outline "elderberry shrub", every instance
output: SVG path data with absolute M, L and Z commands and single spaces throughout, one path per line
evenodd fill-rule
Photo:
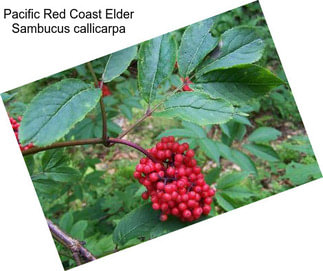
M 19 115 L 17 119 L 12 118 L 14 117 L 9 117 L 11 125 L 13 129 L 18 143 L 21 151 L 27 150 L 33 147 L 34 146 L 33 143 L 29 143 L 28 145 L 22 146 L 22 145 L 19 140 L 19 131 L 20 123 L 22 119 L 21 115 L 20 117 Z
M 147 150 L 151 155 L 156 158 L 157 162 L 153 162 L 150 158 L 142 158 L 136 168 L 134 176 L 139 182 L 145 186 L 147 190 L 141 196 L 145 200 L 151 199 L 153 210 L 161 210 L 160 221 L 166 221 L 169 214 L 177 217 L 184 221 L 189 222 L 199 219 L 202 214 L 208 215 L 211 210 L 212 197 L 215 195 L 215 190 L 210 187 L 205 181 L 201 169 L 194 158 L 194 150 L 189 149 L 189 144 L 185 143 L 181 144 L 175 141 L 174 136 L 164 137 L 152 148 Z

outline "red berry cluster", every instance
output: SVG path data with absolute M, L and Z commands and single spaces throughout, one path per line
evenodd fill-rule
M 101 91 L 102 89 L 102 95 L 103 97 L 107 96 L 111 96 L 112 94 L 112 92 L 110 90 L 107 85 L 103 84 L 103 82 L 101 81 L 97 82 L 99 83 L 99 87 L 102 83 Z M 96 86 L 97 87 L 98 87 L 97 83 Z
M 211 210 L 212 197 L 215 195 L 215 190 L 211 188 L 204 180 L 204 176 L 201 172 L 201 168 L 197 166 L 197 161 L 193 158 L 195 154 L 193 150 L 189 148 L 189 144 L 185 143 L 181 144 L 177 143 L 173 136 L 164 137 L 152 148 L 147 151 L 159 162 L 154 162 L 148 158 L 142 158 L 136 168 L 134 176 L 139 182 L 145 186 L 147 190 L 142 195 L 142 199 L 147 200 L 150 196 L 153 210 L 162 210 L 160 221 L 166 221 L 170 214 L 180 218 L 181 220 L 190 222 L 199 218 L 202 214 L 207 215 Z
M 20 147 L 21 151 L 27 150 L 33 147 L 34 146 L 33 143 L 29 143 L 28 145 L 24 146 L 23 147 L 19 141 L 19 137 L 18 135 L 19 131 L 20 123 L 22 119 L 22 117 L 20 116 L 18 116 L 17 120 L 12 117 L 9 118 L 17 140 Z
M 190 77 L 185 77 L 187 78 L 181 78 L 181 80 L 183 83 L 183 85 L 182 90 L 185 91 L 192 91 L 194 90 L 190 88 L 189 85 L 190 84 L 194 83 L 188 78 Z

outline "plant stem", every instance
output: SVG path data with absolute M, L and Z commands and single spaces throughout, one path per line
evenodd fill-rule
M 24 151 L 21 153 L 25 156 L 26 155 L 34 154 L 43 151 L 58 148 L 73 146 L 81 145 L 98 144 L 103 143 L 101 138 L 89 138 L 91 139 L 87 139 L 77 140 L 71 141 L 57 142 L 51 145 L 43 147 L 34 147 L 30 149 Z
M 184 85 L 184 84 L 179 87 L 178 87 L 163 99 L 156 105 L 151 109 L 148 106 L 148 109 L 142 117 L 140 118 L 133 124 L 121 133 L 118 137 L 118 138 L 122 138 L 126 135 L 138 125 L 142 122 L 147 118 L 152 115 L 152 113 L 156 111 L 166 100 L 178 92 Z
M 107 138 L 108 140 L 107 131 L 107 119 L 105 107 L 103 99 L 103 97 L 101 94 L 100 101 L 100 107 L 102 118 L 102 138 L 105 146 L 108 146 L 108 143 Z M 91 62 L 87 62 L 87 65 L 90 72 L 93 78 L 96 85 L 97 86 L 102 90 L 103 82 L 102 80 L 100 84 L 93 69 Z
M 24 151 L 21 153 L 25 156 L 26 155 L 34 154 L 43 151 L 52 149 L 65 147 L 82 145 L 97 144 L 104 144 L 104 142 L 102 138 L 89 138 L 91 139 L 86 139 L 70 141 L 58 142 L 48 146 L 42 147 L 34 147 L 30 149 Z M 117 138 L 108 138 L 107 141 L 108 144 L 121 144 L 126 145 L 139 151 L 149 158 L 150 159 L 155 162 L 157 162 L 157 160 L 146 150 L 140 146 L 132 142 L 123 139 Z
M 85 258 L 87 262 L 92 261 L 96 259 L 87 249 L 83 247 L 79 241 L 71 237 L 61 230 L 58 226 L 54 224 L 51 220 L 47 219 L 47 223 L 50 230 L 54 238 L 60 243 L 69 249 L 70 249 L 73 255 L 74 260 L 75 260 L 77 265 L 81 265 L 82 263 L 81 258 Z
M 103 99 L 103 98 L 101 95 L 100 102 L 100 106 L 102 118 L 102 139 L 104 143 L 105 146 L 108 147 L 108 143 L 107 128 L 107 118 L 104 104 Z
M 92 66 L 91 62 L 87 62 L 87 66 L 93 78 L 96 85 L 99 86 L 99 82 L 96 76 Z

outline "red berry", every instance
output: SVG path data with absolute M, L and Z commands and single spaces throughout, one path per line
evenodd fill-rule
M 151 182 L 156 182 L 159 178 L 158 174 L 155 172 L 154 172 L 150 174 L 149 177 L 149 178 Z
M 186 219 L 187 218 L 191 217 L 192 214 L 191 213 L 189 210 L 185 210 L 183 211 L 183 215 Z
M 183 83 L 183 85 L 182 90 L 185 91 L 193 91 L 189 86 L 189 84 L 192 84 L 192 81 L 190 81 L 189 77 L 185 77 L 187 78 L 181 78 L 181 79 Z
M 162 221 L 166 221 L 168 218 L 169 217 L 165 214 L 162 214 L 160 217 L 161 222 Z
M 174 189 L 173 188 L 170 184 L 167 184 L 164 189 L 165 189 L 165 192 L 170 194 L 171 193 L 172 193 Z
M 193 212 L 194 217 L 199 218 L 197 217 L 201 217 L 199 216 L 203 213 L 203 209 L 200 207 L 198 207 L 194 209 Z
M 160 209 L 160 205 L 158 203 L 154 203 L 153 202 L 152 207 L 154 210 L 159 210 Z
M 181 176 L 185 176 L 186 172 L 184 168 L 180 168 L 179 170 L 178 168 L 178 175 Z
M 162 152 L 161 150 L 157 152 L 157 158 L 161 160 L 163 160 L 165 158 L 165 154 L 163 150 Z
M 181 163 L 183 160 L 183 155 L 179 154 L 176 154 L 174 158 L 176 162 L 177 162 Z
M 163 182 L 158 182 L 156 186 L 158 190 L 163 190 L 164 189 L 164 185 Z
M 190 199 L 189 201 L 188 199 L 187 206 L 190 208 L 194 208 L 196 205 L 196 201 Z
M 186 194 L 184 194 L 180 197 L 183 199 L 181 200 L 185 202 L 188 201 L 189 197 L 187 194 Z
M 156 171 L 160 171 L 162 169 L 162 165 L 159 163 L 155 163 L 155 165 L 154 166 Z
M 208 205 L 210 205 L 212 202 L 213 201 L 211 197 L 208 197 L 204 199 L 204 203 Z
M 159 150 L 163 150 L 163 144 L 160 142 L 159 141 L 156 145 L 156 149 Z
M 173 167 L 169 167 L 166 172 L 168 172 L 166 173 L 170 176 L 174 176 L 175 174 L 175 169 Z
M 186 151 L 187 150 L 189 149 L 189 144 L 185 142 L 185 143 L 182 144 L 182 145 Z
M 175 207 L 173 209 L 172 207 L 171 213 L 172 215 L 177 216 L 179 215 L 179 209 Z
M 144 168 L 142 164 L 138 164 L 136 167 L 136 170 L 139 172 L 143 172 L 143 168 Z
M 171 151 L 167 149 L 166 151 L 165 149 L 165 158 L 171 158 L 172 156 L 172 152 Z
M 141 199 L 147 200 L 149 198 L 149 194 L 146 190 L 145 192 L 143 192 L 141 196 L 143 198 Z
M 163 196 L 163 200 L 166 201 L 170 201 L 171 199 L 171 195 L 167 193 L 166 192 Z
M 140 179 L 141 175 L 141 173 L 137 171 L 135 171 L 133 175 L 134 175 L 134 178 L 139 179 Z
M 182 202 L 182 204 L 181 202 L 178 206 L 179 210 L 183 211 L 184 210 L 188 207 L 187 206 L 186 204 Z
M 145 167 L 144 165 L 143 172 L 146 174 L 150 173 L 151 169 L 150 166 L 146 165 Z
M 215 190 L 214 189 L 210 189 L 208 192 L 208 196 L 211 197 L 213 197 L 215 194 Z
M 195 154 L 193 150 L 191 149 L 186 152 L 186 156 L 191 158 L 194 157 Z
M 211 211 L 211 207 L 209 205 L 205 205 L 203 208 L 203 214 L 208 215 L 210 212 Z
M 164 212 L 168 210 L 168 204 L 166 203 L 162 203 L 161 206 L 161 210 Z
M 179 145 L 178 149 L 178 153 L 182 154 L 185 150 L 184 146 L 183 145 Z

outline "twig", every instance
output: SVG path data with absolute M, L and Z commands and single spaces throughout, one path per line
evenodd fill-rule
M 82 145 L 97 144 L 104 144 L 104 141 L 100 138 L 89 138 L 91 139 L 86 139 L 70 141 L 58 142 L 48 146 L 42 147 L 34 147 L 30 149 L 24 151 L 21 153 L 25 156 L 26 155 L 34 154 L 43 151 L 52 149 L 65 147 Z M 150 159 L 155 162 L 157 162 L 156 158 L 153 157 L 147 150 L 136 144 L 132 142 L 123 139 L 117 138 L 108 138 L 107 143 L 120 144 L 126 145 L 139 151 L 145 155 Z
M 102 138 L 105 146 L 108 146 L 109 144 L 107 140 L 108 139 L 107 132 L 107 119 L 105 107 L 103 99 L 103 97 L 101 94 L 100 101 L 100 107 L 102 118 Z M 93 69 L 91 62 L 87 62 L 87 65 L 90 72 L 95 82 L 96 86 L 97 86 L 101 89 L 102 89 L 103 83 L 102 79 L 100 85 L 99 82 Z
M 87 249 L 83 247 L 79 241 L 71 237 L 61 230 L 58 226 L 54 224 L 51 220 L 47 219 L 47 222 L 50 230 L 54 238 L 60 243 L 66 247 L 71 250 L 73 257 L 76 262 L 77 266 L 82 264 L 82 262 L 81 258 L 85 258 L 86 262 L 92 261 L 96 259 Z
M 92 66 L 91 62 L 87 62 L 87 66 L 93 78 L 96 85 L 99 86 L 99 82 L 96 76 Z
M 133 124 L 128 128 L 121 133 L 118 137 L 118 138 L 122 138 L 126 135 L 138 125 L 142 122 L 147 118 L 152 115 L 152 113 L 156 111 L 164 102 L 179 91 L 184 85 L 183 83 L 181 86 L 176 88 L 172 93 L 168 95 L 163 99 L 156 105 L 155 105 L 151 110 L 149 106 L 148 109 L 142 117 L 140 118 Z

